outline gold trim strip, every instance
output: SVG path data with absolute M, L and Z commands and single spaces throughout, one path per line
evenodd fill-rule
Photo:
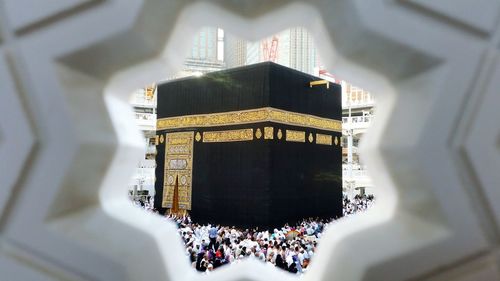
M 286 130 L 286 141 L 293 142 L 305 142 L 305 133 L 306 132 L 302 131 Z
M 209 127 L 231 125 L 247 124 L 261 122 L 274 122 L 289 125 L 306 127 L 329 131 L 342 132 L 342 125 L 341 121 L 316 116 L 307 114 L 297 113 L 269 107 L 255 109 L 206 114 L 180 116 L 174 117 L 162 118 L 157 120 L 157 130 L 203 127 Z
M 332 136 L 330 135 L 328 135 L 316 133 L 316 144 L 327 145 L 332 145 Z
M 326 83 L 326 88 L 329 89 L 329 84 L 330 82 L 326 80 L 319 80 L 315 81 L 311 81 L 310 84 L 310 88 L 312 88 L 314 86 L 321 85 L 325 85 Z
M 274 137 L 274 128 L 272 127 L 264 127 L 264 139 L 273 139 Z
M 242 129 L 238 130 L 216 131 L 211 131 L 203 132 L 203 136 L 202 140 L 204 143 L 227 142 L 244 141 L 248 141 L 253 140 L 253 129 Z
M 317 144 L 332 145 L 332 137 L 331 135 L 327 135 L 321 134 L 316 133 L 316 142 Z

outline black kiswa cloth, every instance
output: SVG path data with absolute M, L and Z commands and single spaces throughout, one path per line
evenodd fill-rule
M 337 120 L 341 120 L 341 86 L 330 82 L 329 90 L 324 86 L 309 87 L 309 82 L 321 79 L 314 76 L 270 62 L 266 62 L 210 73 L 198 77 L 186 77 L 158 85 L 157 114 L 158 119 L 167 117 L 200 114 L 205 114 L 270 107 Z

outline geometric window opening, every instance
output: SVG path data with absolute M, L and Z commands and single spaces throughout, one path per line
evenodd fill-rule
M 124 188 L 144 150 L 142 139 L 133 123 L 126 93 L 173 74 L 182 64 L 178 51 L 184 49 L 186 40 L 179 31 L 207 24 L 226 28 L 236 34 L 256 40 L 291 25 L 302 25 L 314 32 L 328 67 L 356 85 L 363 85 L 377 94 L 377 120 L 369 131 L 361 148 L 380 192 L 372 211 L 338 223 L 327 231 L 306 279 L 315 280 L 377 280 L 450 279 L 459 275 L 475 281 L 478 271 L 485 280 L 499 279 L 496 271 L 493 234 L 491 216 L 498 216 L 485 206 L 494 201 L 497 193 L 489 184 L 496 169 L 474 172 L 490 154 L 490 143 L 480 147 L 482 157 L 473 153 L 469 142 L 464 153 L 464 139 L 470 140 L 469 128 L 481 126 L 473 109 L 482 102 L 483 91 L 494 97 L 495 80 L 487 73 L 496 63 L 485 49 L 497 44 L 492 25 L 499 4 L 474 7 L 478 14 L 488 10 L 487 17 L 475 17 L 476 13 L 459 13 L 469 10 L 466 3 L 455 6 L 427 5 L 423 10 L 411 1 L 387 1 L 375 0 L 366 5 L 356 1 L 330 1 L 290 4 L 286 1 L 276 1 L 268 5 L 228 2 L 187 4 L 181 1 L 103 2 L 87 1 L 89 5 L 52 5 L 43 10 L 18 16 L 15 8 L 25 9 L 15 0 L 1 8 L 9 22 L 2 22 L 2 46 L 16 46 L 7 55 L 13 59 L 14 70 L 7 70 L 17 77 L 23 103 L 33 129 L 33 152 L 19 180 L 15 180 L 16 194 L 3 213 L 0 267 L 19 279 L 112 280 L 130 279 L 197 280 L 187 263 L 178 261 L 183 252 L 174 226 L 131 206 Z M 278 271 L 251 260 L 214 272 L 214 280 L 293 280 Z M 478 115 L 495 120 L 497 113 L 492 109 Z M 17 138 L 1 127 L 8 140 Z M 7 151 L 2 160 L 9 159 L 13 154 Z M 485 189 L 493 196 L 483 199 Z M 266 132 L 262 127 L 261 138 L 265 140 Z M 143 251 L 150 253 L 145 263 Z M 194 133 L 194 140 L 203 138 Z
M 375 100 L 372 94 L 337 77 L 326 69 L 319 55 L 311 33 L 306 28 L 298 27 L 290 28 L 263 39 L 252 42 L 234 36 L 217 27 L 202 27 L 193 37 L 191 45 L 181 71 L 159 83 L 152 84 L 137 90 L 132 95 L 130 101 L 135 111 L 136 122 L 146 138 L 146 156 L 140 163 L 129 187 L 129 195 L 135 204 L 155 213 L 171 217 L 172 202 L 167 209 L 159 208 L 160 204 L 154 200 L 161 200 L 167 191 L 155 188 L 155 178 L 164 176 L 165 185 L 171 186 L 169 201 L 174 200 L 174 186 L 179 184 L 181 194 L 187 181 L 185 176 L 175 177 L 176 171 L 186 169 L 188 165 L 186 159 L 165 159 L 165 175 L 156 171 L 159 152 L 156 147 L 167 142 L 167 136 L 156 127 L 159 109 L 157 99 L 160 92 L 158 84 L 188 77 L 200 77 L 209 73 L 270 61 L 314 76 L 314 80 L 318 82 L 314 87 L 330 87 L 330 83 L 340 85 L 342 98 L 342 135 L 334 137 L 320 133 L 310 134 L 307 138 L 308 142 L 341 147 L 342 159 L 342 170 L 343 216 L 349 216 L 364 211 L 374 204 L 374 189 L 366 169 L 360 160 L 358 147 L 362 136 L 368 129 L 374 117 Z M 216 221 L 210 221 L 206 224 L 199 225 L 196 221 L 178 223 L 179 227 L 178 233 L 182 237 L 191 262 L 198 271 L 208 271 L 225 264 L 236 262 L 244 257 L 253 256 L 291 272 L 306 272 L 323 231 L 337 219 L 332 216 L 325 221 L 307 217 L 301 224 L 277 227 L 279 234 L 292 240 L 280 240 L 273 236 L 273 229 L 269 232 L 252 229 L 253 237 L 245 243 L 244 228 L 225 226 Z M 236 237 L 231 236 L 227 245 L 222 241 L 216 242 L 222 250 L 213 247 L 206 256 L 199 254 L 209 241 L 208 232 L 201 235 L 194 235 L 206 230 L 210 225 L 217 225 L 219 239 L 224 240 L 224 231 L 237 233 Z M 266 139 L 278 138 L 272 126 L 256 130 L 255 135 L 259 140 L 264 132 Z M 174 154 L 186 152 L 182 146 L 173 145 L 167 150 Z M 290 260 L 276 262 L 276 254 L 281 256 L 286 252 Z M 200 132 L 196 132 L 195 140 L 199 143 L 202 138 Z M 229 80 L 226 87 L 238 87 Z M 296 254 L 292 254 L 296 245 L 300 245 Z M 163 196 L 155 196 L 156 192 L 163 193 Z M 200 258 L 206 265 L 200 265 Z M 183 212 L 182 217 L 190 213 Z M 256 243 L 252 248 L 249 243 Z M 283 244 L 287 247 L 281 250 Z

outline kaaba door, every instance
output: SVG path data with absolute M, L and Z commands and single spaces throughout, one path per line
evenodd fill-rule
M 162 207 L 165 208 L 172 208 L 175 183 L 176 176 L 178 179 L 178 188 L 179 210 L 191 210 L 192 188 L 193 145 L 194 137 L 194 131 L 188 131 L 186 132 L 171 132 L 166 134 L 166 139 L 164 173 L 164 181 Z

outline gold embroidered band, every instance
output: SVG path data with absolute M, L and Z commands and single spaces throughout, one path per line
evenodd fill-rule
M 341 121 L 316 116 L 307 114 L 297 113 L 269 107 L 255 109 L 206 114 L 180 116 L 174 117 L 162 118 L 157 120 L 157 130 L 185 128 L 207 127 L 246 124 L 261 122 L 273 122 L 282 124 L 306 127 L 329 131 L 342 132 L 342 125 Z
M 253 140 L 253 129 L 241 129 L 239 130 L 216 131 L 209 131 L 203 132 L 203 136 L 202 141 L 206 143 L 219 142 L 225 142 L 244 141 L 248 141 Z

